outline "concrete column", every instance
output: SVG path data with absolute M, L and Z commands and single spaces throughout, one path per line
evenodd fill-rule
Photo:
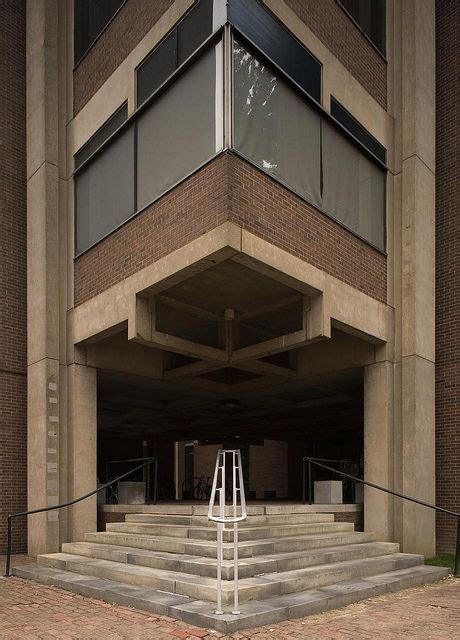
M 27 236 L 28 342 L 28 509 L 55 505 L 60 499 L 59 436 L 60 425 L 59 370 L 59 283 L 58 238 L 58 89 L 57 69 L 58 63 L 58 16 L 57 1 L 39 0 L 27 4 L 27 200 L 28 222 Z M 29 539 L 28 552 L 32 554 L 59 550 L 59 515 L 56 511 L 30 516 L 28 533 Z
M 394 363 L 387 361 L 383 361 L 364 367 L 364 477 L 370 481 L 392 489 L 393 485 L 393 414 L 394 392 Z M 376 533 L 378 541 L 393 541 L 393 499 L 390 495 L 370 487 L 364 486 L 364 523 L 365 531 Z
M 68 479 L 68 493 L 69 499 L 77 498 L 95 489 L 97 484 L 97 369 L 80 364 L 70 364 L 68 368 Z M 69 508 L 68 536 L 71 541 L 82 541 L 85 533 L 97 530 L 97 496 L 93 496 Z
M 394 476 L 396 490 L 431 503 L 435 500 L 434 392 L 435 284 L 434 258 L 435 202 L 435 91 L 434 1 L 430 0 L 405 0 L 404 3 L 394 3 L 392 64 L 390 109 L 395 119 L 394 239 L 395 353 L 396 358 Z M 435 555 L 435 520 L 433 511 L 397 499 L 394 512 L 395 536 L 404 551 Z

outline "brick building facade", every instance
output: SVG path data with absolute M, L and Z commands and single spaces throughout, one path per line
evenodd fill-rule
M 26 206 L 26 129 L 25 95 L 26 87 L 25 50 L 26 42 L 25 3 L 12 0 L 0 4 L 0 19 L 2 26 L 2 36 L 0 42 L 0 151 L 0 298 L 0 535 L 0 548 L 4 548 L 6 540 L 6 517 L 8 513 L 26 509 L 27 503 L 26 491 L 27 459 L 26 443 L 27 437 L 26 410 L 26 335 L 27 331 L 26 276 L 27 261 L 26 240 L 27 213 Z M 22 520 L 16 528 L 15 551 L 24 551 L 27 545 L 26 534 L 26 523 Z
M 110 440 L 133 428 L 133 458 L 158 442 L 177 451 L 170 481 L 178 498 L 185 470 L 178 470 L 178 442 L 214 447 L 227 441 L 228 432 L 213 436 L 191 425 L 205 422 L 196 405 L 213 405 L 213 425 L 234 424 L 235 402 L 245 408 L 241 420 L 254 420 L 254 435 L 248 446 L 261 451 L 277 438 L 273 424 L 283 424 L 290 437 L 286 460 L 313 451 L 323 457 L 352 457 L 367 478 L 429 501 L 439 505 L 459 511 L 458 328 L 458 197 L 455 191 L 458 87 L 453 69 L 458 64 L 457 13 L 451 1 L 387 0 L 386 49 L 381 52 L 341 2 L 253 1 L 254 12 L 265 10 L 269 27 L 290 40 L 294 53 L 319 73 L 319 97 L 309 93 L 274 57 L 239 21 L 240 2 L 227 21 L 253 61 L 262 60 L 297 114 L 299 95 L 311 111 L 302 123 L 319 132 L 317 187 L 293 184 L 271 163 L 249 157 L 257 141 L 240 147 L 228 95 L 236 93 L 231 68 L 230 29 L 222 12 L 224 3 L 201 1 L 201 6 L 212 7 L 212 28 L 182 61 L 180 19 L 196 6 L 191 0 L 123 1 L 80 60 L 75 61 L 73 0 L 2 3 L 1 122 L 1 268 L 0 417 L 0 549 L 5 545 L 5 513 L 50 504 L 90 491 L 102 471 L 98 451 L 111 457 Z M 168 98 L 211 49 L 217 77 L 227 91 L 214 94 L 212 157 L 202 158 L 144 205 L 136 207 L 143 189 L 140 156 L 135 155 L 133 207 L 101 232 L 91 215 L 93 185 L 104 181 L 104 160 L 123 135 L 149 126 L 148 113 Z M 434 518 L 370 493 L 364 499 L 364 524 L 385 540 L 397 540 L 406 550 L 434 554 Z M 347 211 L 343 218 L 328 210 L 326 191 L 334 158 L 327 158 L 326 136 L 337 136 L 337 149 L 357 162 L 371 187 L 358 197 L 359 206 L 383 198 L 382 219 L 372 223 Z M 78 539 L 95 524 L 95 504 L 29 523 L 29 550 L 56 550 L 61 542 Z M 165 76 L 144 104 L 139 99 L 140 72 L 164 43 L 175 43 L 172 82 Z M 129 121 L 94 147 L 80 167 L 76 157 L 124 104 Z M 453 524 L 439 517 L 436 532 L 438 552 L 453 550 Z M 274 491 L 260 455 L 256 472 L 258 497 Z M 340 188 L 332 189 L 328 200 L 348 198 L 349 177 L 336 173 Z M 299 500 L 298 474 L 290 470 L 289 498 Z M 121 182 L 129 170 L 121 159 L 110 168 Z M 17 525 L 15 549 L 25 550 L 26 529 Z M 434 396 L 434 306 L 436 310 L 436 400 Z M 144 426 L 157 420 L 163 430 L 154 437 Z M 83 219 L 86 225 L 82 251 L 75 246 Z M 236 317 L 250 319 L 230 332 L 228 322 Z M 146 407 L 142 394 L 165 396 Z M 334 100 L 342 106 L 342 120 L 332 111 Z M 250 320 L 256 301 L 260 304 L 259 320 Z M 436 52 L 436 115 L 434 111 L 434 61 Z M 315 443 L 306 445 L 297 423 Z M 132 137 L 136 155 L 143 137 Z M 27 494 L 26 437 L 30 486 Z M 436 132 L 436 168 L 432 152 Z M 167 435 L 176 424 L 175 440 Z

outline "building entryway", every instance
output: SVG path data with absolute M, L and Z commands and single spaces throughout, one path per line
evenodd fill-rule
M 134 460 L 150 456 L 158 457 L 157 501 L 208 501 L 217 451 L 221 448 L 239 448 L 242 453 L 245 488 L 248 501 L 301 501 L 304 494 L 303 456 L 311 456 L 335 461 L 330 464 L 336 468 L 358 476 L 363 473 L 363 371 L 355 368 L 333 375 L 323 376 L 309 382 L 280 384 L 276 387 L 230 396 L 145 378 L 103 370 L 98 370 L 98 475 L 100 483 L 111 479 L 135 466 Z M 352 483 L 343 482 L 343 503 L 363 503 L 362 496 L 356 496 Z M 317 469 L 311 480 L 341 480 Z M 104 502 L 116 505 L 117 497 L 109 491 Z M 151 474 L 148 494 L 151 500 L 155 492 Z M 145 472 L 132 479 L 140 483 L 146 481 Z

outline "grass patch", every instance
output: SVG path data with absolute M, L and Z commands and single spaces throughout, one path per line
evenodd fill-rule
M 442 554 L 432 558 L 425 559 L 425 565 L 449 567 L 451 573 L 455 572 L 454 571 L 454 554 Z

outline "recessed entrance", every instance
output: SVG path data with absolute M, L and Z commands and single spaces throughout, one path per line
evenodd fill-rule
M 363 369 L 355 368 L 319 377 L 309 382 L 281 383 L 272 388 L 234 395 L 221 394 L 184 385 L 104 370 L 98 371 L 98 442 L 99 478 L 106 479 L 106 461 L 158 456 L 158 500 L 204 500 L 209 497 L 205 486 L 211 482 L 217 450 L 221 448 L 240 448 L 242 452 L 246 494 L 249 500 L 302 500 L 302 456 L 307 455 L 342 461 L 335 465 L 357 474 L 361 473 L 363 462 Z M 110 477 L 117 475 L 135 465 L 129 462 L 110 466 Z M 353 488 L 344 483 L 344 502 L 355 502 Z M 231 368 L 219 370 L 219 374 L 231 380 Z M 326 479 L 325 474 L 316 473 L 316 479 Z

